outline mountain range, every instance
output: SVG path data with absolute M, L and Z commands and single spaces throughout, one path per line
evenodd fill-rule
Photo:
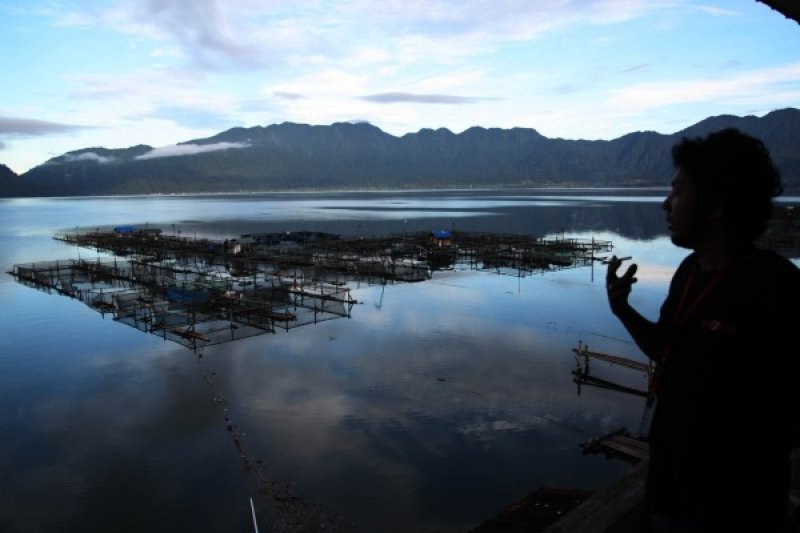
M 501 187 L 622 187 L 667 185 L 673 172 L 669 148 L 682 137 L 701 136 L 726 127 L 734 127 L 762 139 L 769 148 L 789 190 L 800 189 L 800 109 L 788 108 L 767 113 L 764 117 L 726 115 L 710 117 L 676 133 L 634 132 L 612 140 L 570 140 L 546 137 L 529 128 L 506 129 L 474 127 L 457 134 L 445 129 L 423 129 L 397 138 L 368 123 L 336 123 L 325 127 L 292 123 L 230 129 L 213 136 L 163 148 L 140 145 L 122 149 L 87 148 L 65 153 L 18 175 L 0 163 L 0 196 L 71 196 L 312 190 Z

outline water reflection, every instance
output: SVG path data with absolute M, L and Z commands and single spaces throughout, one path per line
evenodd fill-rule
M 665 222 L 659 204 L 665 194 L 659 190 L 638 190 L 633 197 L 630 191 L 610 191 L 602 196 L 591 190 L 571 191 L 554 189 L 509 191 L 499 194 L 495 191 L 434 191 L 335 193 L 288 193 L 241 195 L 31 199 L 0 200 L 0 204 L 12 208 L 0 210 L 0 222 L 8 223 L 10 234 L 27 234 L 42 226 L 37 213 L 44 211 L 64 225 L 54 228 L 59 230 L 86 224 L 85 213 L 92 212 L 92 224 L 107 225 L 126 223 L 176 224 L 186 235 L 210 236 L 233 235 L 255 231 L 327 231 L 344 235 L 363 234 L 371 235 L 430 230 L 436 228 L 536 235 L 546 235 L 561 232 L 598 231 L 610 230 L 635 238 L 651 238 L 665 233 Z M 617 209 L 624 202 L 625 209 Z
M 194 349 L 274 332 L 277 327 L 288 329 L 349 315 L 354 303 L 345 287 L 317 282 L 301 282 L 297 275 L 288 281 L 278 276 L 270 277 L 256 275 L 234 278 L 224 270 L 194 270 L 171 263 L 116 259 L 107 261 L 59 260 L 14 265 L 12 273 L 19 282 L 41 290 L 75 298 L 102 314 L 110 314 L 115 320 Z M 227 274 L 225 278 L 209 274 Z
M 465 531 L 487 516 L 487 509 L 497 509 L 516 498 L 514 487 L 547 477 L 554 484 L 575 485 L 613 464 L 593 462 L 576 454 L 576 444 L 596 431 L 608 431 L 638 416 L 638 404 L 619 410 L 614 397 L 591 393 L 592 411 L 575 410 L 571 396 L 566 394 L 572 362 L 545 332 L 572 340 L 577 333 L 557 319 L 561 312 L 535 317 L 514 314 L 533 304 L 545 308 L 555 302 L 528 284 L 522 293 L 496 295 L 502 301 L 488 307 L 478 288 L 489 274 L 453 273 L 443 282 L 387 287 L 380 313 L 355 313 L 347 324 L 338 321 L 322 324 L 314 338 L 293 335 L 266 359 L 248 351 L 243 340 L 222 357 L 207 351 L 203 361 L 215 369 L 238 412 L 251 422 L 250 437 L 260 457 L 281 456 L 280 464 L 271 465 L 278 479 L 293 479 L 313 501 L 335 501 L 335 509 L 356 517 L 363 530 L 418 531 L 436 527 L 451 531 Z M 366 306 L 380 298 L 378 286 L 358 294 Z M 348 489 L 332 494 L 325 483 L 344 483 Z M 425 301 L 424 309 L 407 306 L 410 301 Z M 509 312 L 493 313 L 508 303 Z M 540 320 L 550 324 L 540 331 Z
M 607 485 L 627 469 L 627 464 L 581 453 L 580 443 L 622 427 L 637 428 L 643 404 L 637 397 L 586 387 L 578 397 L 572 378 L 573 348 L 580 339 L 596 350 L 644 360 L 608 309 L 600 271 L 588 266 L 513 276 L 473 270 L 436 271 L 425 283 L 352 286 L 354 306 L 348 317 L 202 348 L 196 353 L 102 316 L 79 301 L 34 290 L 0 275 L 0 436 L 0 530 L 107 531 L 126 525 L 130 530 L 239 532 L 248 528 L 250 496 L 263 519 L 269 503 L 257 495 L 260 479 L 289 487 L 307 506 L 364 531 L 466 531 L 539 486 L 596 489 Z M 19 263 L 58 259 L 109 260 L 109 254 L 86 251 L 52 239 L 55 232 L 80 226 L 149 223 L 179 228 L 185 236 L 229 236 L 252 232 L 308 230 L 363 236 L 442 229 L 612 240 L 615 254 L 633 257 L 640 265 L 634 304 L 649 318 L 656 317 L 672 271 L 687 252 L 672 246 L 664 234 L 663 215 L 657 201 L 606 201 L 595 191 L 565 199 L 532 198 L 515 203 L 513 191 L 445 193 L 418 192 L 182 198 L 46 199 L 0 202 L 0 260 L 4 273 Z M 416 218 L 381 218 L 397 208 L 416 213 Z M 608 369 L 610 377 L 635 380 L 628 370 Z M 233 438 L 238 438 L 249 462 L 244 461 Z M 258 477 L 245 470 L 257 464 Z

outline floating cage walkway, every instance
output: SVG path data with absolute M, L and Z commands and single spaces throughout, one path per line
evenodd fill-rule
M 234 275 L 273 274 L 301 271 L 304 278 L 336 282 L 359 280 L 389 282 L 423 281 L 430 278 L 432 271 L 450 269 L 460 266 L 493 271 L 516 270 L 518 275 L 553 269 L 588 265 L 600 254 L 612 251 L 612 242 L 594 239 L 548 238 L 521 235 L 466 232 L 447 232 L 447 238 L 441 238 L 432 233 L 417 233 L 371 237 L 342 237 L 333 234 L 306 232 L 247 235 L 240 239 L 217 240 L 189 238 L 154 230 L 120 233 L 108 228 L 96 228 L 70 231 L 54 236 L 58 240 L 123 257 L 139 257 L 140 261 L 157 264 L 163 262 L 195 269 L 222 267 Z

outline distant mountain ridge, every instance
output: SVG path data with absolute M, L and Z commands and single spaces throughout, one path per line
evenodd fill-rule
M 56 157 L 19 176 L 0 164 L 0 196 L 62 196 L 299 190 L 581 186 L 590 187 L 665 186 L 672 172 L 670 148 L 682 136 L 696 137 L 727 127 L 735 127 L 762 139 L 770 150 L 789 188 L 800 189 L 800 109 L 788 108 L 771 112 L 763 117 L 726 115 L 711 117 L 676 133 L 636 132 L 609 141 L 548 138 L 529 128 L 506 129 L 474 127 L 457 134 L 445 129 L 423 129 L 397 138 L 367 123 L 336 123 L 326 127 L 292 123 L 231 129 L 208 138 L 189 141 L 163 150 L 140 145 L 123 149 L 85 148 Z

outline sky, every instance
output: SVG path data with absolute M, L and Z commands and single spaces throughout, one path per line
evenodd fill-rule
M 191 156 L 193 145 L 175 145 L 211 136 L 234 127 L 252 127 L 291 122 L 325 126 L 338 122 L 368 122 L 394 136 L 440 127 L 459 133 L 471 127 L 532 128 L 545 136 L 572 139 L 612 139 L 634 131 L 677 132 L 709 116 L 724 114 L 761 116 L 775 109 L 800 106 L 800 24 L 753 0 L 25 0 L 0 0 L 0 161 L 19 174 L 67 152 L 93 147 L 122 148 L 145 144 L 157 149 L 153 154 Z M 218 146 L 205 149 L 232 149 L 236 146 Z

